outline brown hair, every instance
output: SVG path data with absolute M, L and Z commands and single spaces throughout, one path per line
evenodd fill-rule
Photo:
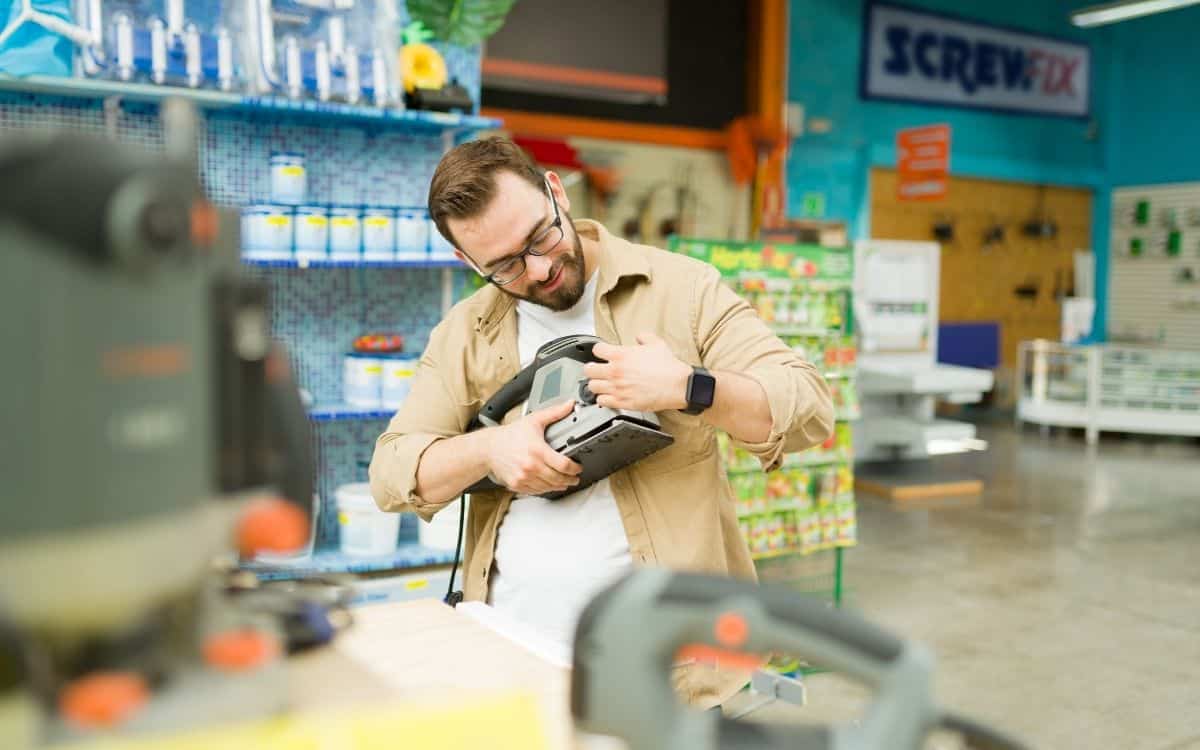
M 448 220 L 470 218 L 482 212 L 495 196 L 495 174 L 506 169 L 541 190 L 544 176 L 526 152 L 510 140 L 500 136 L 463 143 L 448 151 L 439 162 L 431 182 L 428 197 L 428 210 L 430 217 L 444 237 L 457 245 L 447 225 Z

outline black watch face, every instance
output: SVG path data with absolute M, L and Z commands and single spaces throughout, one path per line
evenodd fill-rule
M 692 384 L 689 401 L 691 405 L 708 407 L 712 405 L 715 393 L 715 378 L 708 374 L 700 373 L 694 373 L 692 380 Z

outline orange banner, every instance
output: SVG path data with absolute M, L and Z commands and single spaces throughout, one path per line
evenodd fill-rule
M 945 124 L 912 128 L 898 131 L 896 140 L 898 180 L 897 188 L 899 200 L 940 200 L 947 194 L 950 147 L 950 127 Z

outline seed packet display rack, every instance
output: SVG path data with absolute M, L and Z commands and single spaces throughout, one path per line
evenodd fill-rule
M 834 433 L 825 443 L 801 454 L 789 454 L 780 468 L 764 474 L 757 461 L 722 433 L 718 437 L 741 528 L 762 579 L 786 583 L 800 593 L 840 605 L 845 592 L 843 569 L 844 550 L 857 542 L 853 471 L 853 423 L 858 417 L 852 303 L 853 255 L 850 250 L 807 245 L 789 245 L 675 238 L 670 249 L 712 264 L 780 338 L 820 370 L 833 393 L 836 421 Z

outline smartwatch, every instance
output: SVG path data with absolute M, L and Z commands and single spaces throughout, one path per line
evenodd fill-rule
M 684 414 L 699 415 L 713 405 L 715 391 L 715 377 L 705 369 L 701 367 L 693 367 L 693 371 L 688 380 L 686 394 L 687 407 L 681 410 Z

